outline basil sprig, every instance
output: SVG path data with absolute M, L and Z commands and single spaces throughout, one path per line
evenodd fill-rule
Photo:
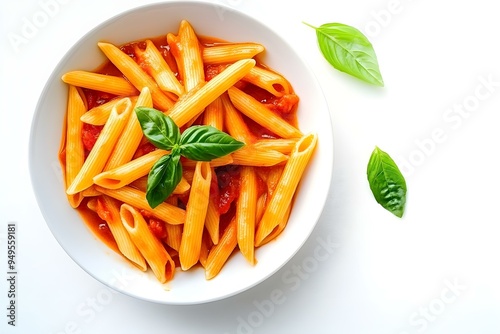
M 155 163 L 149 172 L 146 193 L 146 198 L 150 207 L 154 208 L 168 198 L 182 178 L 182 165 L 180 161 L 181 156 L 198 161 L 209 161 L 229 154 L 244 146 L 242 142 L 236 140 L 227 134 L 211 126 L 191 126 L 181 134 L 179 128 L 172 119 L 154 108 L 136 107 L 135 111 L 145 137 L 158 148 L 170 151 L 170 153 L 163 156 Z
M 406 195 L 407 189 L 404 177 L 396 164 L 389 154 L 383 151 L 376 146 L 370 157 L 367 168 L 367 176 L 371 190 L 377 202 L 384 207 L 384 208 L 400 218 L 403 217 L 406 200 Z
M 378 61 L 373 46 L 364 34 L 357 29 L 351 26 L 339 23 L 329 23 L 316 27 L 304 22 L 308 26 L 315 29 L 319 47 L 326 60 L 336 69 L 351 75 L 371 84 L 379 86 L 384 86 L 383 79 L 379 68 Z

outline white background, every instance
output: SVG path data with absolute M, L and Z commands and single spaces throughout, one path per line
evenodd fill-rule
M 2 186 L 0 192 L 0 333 L 367 333 L 402 334 L 425 333 L 500 333 L 500 220 L 498 216 L 499 190 L 500 98 L 500 22 L 494 1 L 366 0 L 342 1 L 309 1 L 218 0 L 214 4 L 224 4 L 252 15 L 278 31 L 303 55 L 318 78 L 327 98 L 333 122 L 335 159 L 331 189 L 325 210 L 313 234 L 296 256 L 271 278 L 246 292 L 228 299 L 199 306 L 173 306 L 152 304 L 113 292 L 89 276 L 68 257 L 49 231 L 41 215 L 32 191 L 28 167 L 28 143 L 32 116 L 40 93 L 52 70 L 70 47 L 90 29 L 118 13 L 153 1 L 87 1 L 26 0 L 1 2 L 1 81 L 0 140 Z M 313 30 L 303 25 L 302 20 L 317 26 L 331 21 L 354 25 L 367 35 L 375 47 L 386 86 L 379 88 L 367 85 L 331 68 L 320 55 Z M 398 219 L 374 202 L 366 180 L 366 164 L 375 145 L 391 154 L 404 173 L 408 186 L 407 210 L 403 219 Z M 18 270 L 16 327 L 7 325 L 7 261 L 6 238 L 8 222 L 17 222 Z M 51 13 L 36 31 L 17 46 L 10 41 L 14 35 L 22 36 L 23 26 L 39 17 L 43 11 Z M 330 243 L 329 253 L 314 252 L 325 243 Z

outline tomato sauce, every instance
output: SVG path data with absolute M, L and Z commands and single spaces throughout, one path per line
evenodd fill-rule
M 240 167 L 232 165 L 216 168 L 212 180 L 210 196 L 216 201 L 220 216 L 220 231 L 221 235 L 235 213 L 235 202 L 238 198 L 240 187 Z M 262 89 L 240 80 L 235 86 L 264 104 L 270 110 L 291 124 L 297 126 L 296 108 L 298 103 L 298 97 L 294 94 L 288 94 L 281 97 L 277 97 Z M 116 243 L 106 222 L 87 206 L 89 199 L 85 198 L 77 210 L 87 225 L 99 239 L 118 252 Z M 172 51 L 167 42 L 166 35 L 149 39 L 155 44 L 165 60 L 181 83 L 182 79 L 178 70 Z M 82 89 L 85 96 L 85 101 L 88 110 L 116 98 L 114 95 L 89 89 Z M 98 138 L 103 127 L 86 124 L 83 127 L 82 139 L 85 149 L 85 154 L 88 155 Z M 167 237 L 167 233 L 164 222 L 155 218 L 143 211 L 142 213 L 146 220 L 151 231 L 159 240 L 163 240 Z M 278 136 L 242 114 L 245 123 L 256 138 L 278 138 Z M 119 48 L 137 62 L 142 63 L 137 51 L 146 47 L 144 41 L 136 41 L 124 45 Z M 121 72 L 109 60 L 93 72 L 114 76 L 122 76 Z M 223 64 L 205 65 L 205 80 L 209 81 L 229 65 Z M 156 149 L 151 143 L 144 143 L 136 151 L 134 159 Z M 213 45 L 222 41 L 214 38 L 200 37 L 201 48 Z M 187 194 L 177 195 L 179 206 L 185 208 L 189 195 L 189 191 Z M 266 183 L 258 176 L 259 195 L 267 191 Z M 64 146 L 59 156 L 63 169 L 65 164 Z M 266 168 L 259 168 L 259 175 L 266 175 Z M 148 73 L 148 68 L 143 66 L 144 70 Z M 263 66 L 257 59 L 257 65 Z

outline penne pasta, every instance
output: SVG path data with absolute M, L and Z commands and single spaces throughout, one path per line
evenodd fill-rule
M 263 45 L 256 43 L 220 43 L 213 46 L 204 47 L 202 51 L 202 56 L 204 64 L 220 64 L 231 63 L 243 59 L 249 59 L 264 51 L 265 49 Z
M 317 142 L 317 134 L 310 134 L 302 137 L 297 143 L 281 175 L 280 179 L 258 226 L 255 237 L 255 247 L 260 246 L 268 235 L 274 232 L 273 231 L 284 218 L 288 208 L 292 203 L 292 199 L 301 177 L 314 150 Z
M 183 225 L 176 225 L 168 224 L 169 223 L 165 224 L 167 232 L 167 236 L 165 240 L 165 243 L 173 249 L 177 251 L 179 251 L 181 242 Z
M 184 92 L 184 88 L 179 81 L 172 70 L 167 63 L 154 43 L 150 39 L 145 41 L 146 46 L 144 50 L 138 47 L 135 48 L 135 52 L 142 66 L 155 80 L 161 90 L 175 94 L 177 96 L 181 96 Z
M 213 244 L 217 244 L 219 241 L 219 232 L 220 214 L 217 205 L 212 198 L 210 198 L 207 209 L 206 217 L 205 222 L 205 227 L 208 232 L 210 237 Z
M 137 247 L 131 239 L 129 234 L 122 223 L 120 215 L 120 207 L 121 203 L 108 196 L 103 195 L 96 198 L 95 205 L 95 210 L 99 217 L 106 222 L 116 242 L 119 251 L 129 260 L 142 271 L 147 271 L 147 263 Z
M 129 184 L 134 181 L 148 174 L 151 169 L 158 159 L 170 152 L 158 149 L 113 169 L 105 171 L 97 175 L 93 179 L 93 183 L 99 186 L 110 189 L 117 189 Z
M 220 271 L 227 261 L 229 257 L 235 249 L 237 245 L 237 225 L 236 220 L 237 219 L 233 218 L 225 230 L 217 245 L 213 246 L 209 253 L 206 263 L 205 268 L 205 278 L 208 280 L 212 279 L 217 276 Z
M 284 154 L 277 151 L 256 149 L 256 148 L 250 146 L 248 147 L 244 147 L 235 152 L 231 154 L 233 161 L 233 163 L 237 165 L 262 167 L 269 166 L 273 166 L 284 162 L 288 160 L 288 156 Z
M 224 106 L 222 100 L 222 96 L 217 98 L 211 103 L 207 106 L 203 114 L 203 124 L 212 126 L 220 130 L 223 130 L 224 124 Z
M 178 36 L 176 36 L 171 33 L 167 34 L 167 41 L 176 60 L 181 77 L 184 83 L 184 89 L 187 92 L 205 82 L 205 75 L 203 62 L 198 38 L 192 26 L 186 20 L 182 20 L 179 27 Z
M 128 185 L 118 189 L 107 189 L 99 186 L 95 186 L 96 189 L 103 194 L 107 195 L 139 209 L 145 210 L 155 217 L 167 223 L 175 225 L 180 224 L 184 224 L 186 217 L 186 213 L 183 209 L 165 202 L 152 209 L 147 202 L 145 192 L 133 188 Z
M 201 246 L 199 260 L 201 266 L 205 268 L 208 257 L 210 250 L 213 245 L 213 244 L 210 237 L 207 233 L 203 233 Z
M 162 92 L 152 77 L 142 70 L 138 64 L 130 57 L 112 44 L 101 42 L 97 44 L 101 50 L 107 57 L 140 92 L 145 87 L 149 87 L 153 100 L 153 104 L 161 110 L 165 111 L 172 107 L 173 101 Z M 137 90 L 136 92 L 133 94 L 137 94 Z
M 216 158 L 211 160 L 209 163 L 211 167 L 218 167 L 228 165 L 234 163 L 234 160 L 231 155 L 227 155 L 220 158 Z M 197 162 L 193 160 L 187 159 L 182 159 L 182 163 L 184 167 L 189 168 L 193 168 L 195 167 Z
M 108 119 L 111 112 L 114 106 L 125 98 L 115 98 L 101 105 L 95 107 L 84 113 L 79 119 L 84 123 L 94 125 L 104 125 Z M 128 97 L 134 105 L 137 100 L 137 96 Z
M 263 246 L 264 245 L 277 238 L 285 228 L 287 224 L 291 210 L 291 206 L 288 206 L 284 215 L 282 219 L 278 222 L 276 226 L 271 232 L 271 233 L 266 236 L 262 242 L 260 242 L 259 247 Z
M 230 99 L 237 109 L 250 118 L 270 131 L 282 138 L 290 138 L 301 137 L 302 133 L 296 128 L 265 107 L 261 103 L 251 96 L 238 89 L 235 87 L 231 87 L 228 91 Z
M 143 216 L 133 207 L 127 204 L 122 204 L 120 208 L 120 215 L 123 225 L 129 233 L 130 237 L 148 263 L 157 279 L 162 283 L 165 283 L 173 278 L 175 271 L 175 264 L 171 257 L 162 244 L 151 232 Z
M 93 185 L 93 177 L 101 172 L 126 122 L 132 111 L 132 104 L 130 99 L 124 99 L 121 103 L 117 104 L 113 109 L 108 120 L 105 125 L 95 144 L 77 175 L 66 191 L 68 195 L 72 195 L 84 190 Z
M 179 100 L 166 114 L 171 117 L 178 126 L 181 127 L 187 123 L 193 118 L 200 114 L 206 107 L 243 77 L 255 64 L 255 60 L 251 59 L 245 59 L 234 63 L 201 87 L 193 94 Z
M 252 144 L 252 147 L 262 150 L 270 150 L 277 151 L 286 155 L 290 154 L 295 145 L 299 138 L 295 138 L 285 139 L 278 138 L 276 139 L 260 139 L 256 141 Z
M 72 183 L 80 171 L 84 163 L 85 157 L 84 147 L 81 140 L 83 124 L 80 120 L 81 115 L 86 112 L 86 108 L 85 103 L 78 89 L 70 84 L 68 94 L 67 117 L 65 148 L 65 183 L 67 187 Z M 68 201 L 73 208 L 78 207 L 83 199 L 81 191 L 73 194 L 67 194 Z
M 247 261 L 252 265 L 256 264 L 254 250 L 255 223 L 257 203 L 257 177 L 253 167 L 244 167 L 241 168 L 240 175 L 241 189 L 239 197 L 236 204 L 236 213 L 237 235 L 238 245 L 241 252 Z
M 73 71 L 65 73 L 62 77 L 62 81 L 70 85 L 109 93 L 115 95 L 122 96 L 137 95 L 137 89 L 125 79 L 121 77 L 107 75 L 84 71 Z
M 199 261 L 202 237 L 205 219 L 208 205 L 211 180 L 211 170 L 210 165 L 206 162 L 198 162 L 196 167 L 186 211 L 186 218 L 179 251 L 179 257 L 182 270 L 187 270 Z
M 80 193 L 84 196 L 82 197 L 96 197 L 101 195 L 101 193 L 96 190 L 94 186 L 95 185 L 93 185 L 88 188 L 87 188 Z
M 289 82 L 281 75 L 275 72 L 259 66 L 255 66 L 242 80 L 243 80 L 263 89 L 278 97 L 285 95 L 290 93 L 291 88 Z
M 103 41 L 97 45 L 109 60 L 95 71 L 68 71 L 61 78 L 69 86 L 66 115 L 59 154 L 69 204 L 78 211 L 93 231 L 115 251 L 143 271 L 150 269 L 160 283 L 173 279 L 177 265 L 184 272 L 200 264 L 204 268 L 206 281 L 216 277 L 234 252 L 240 252 L 251 267 L 257 264 L 256 249 L 280 236 L 287 226 L 298 185 L 317 144 L 317 134 L 304 135 L 296 126 L 298 97 L 287 79 L 256 60 L 256 56 L 265 51 L 263 44 L 248 42 L 222 42 L 214 38 L 198 36 L 190 22 L 182 20 L 176 33 L 166 31 L 162 36 L 137 40 L 118 46 Z M 134 109 L 139 106 L 158 109 L 174 121 L 182 134 L 191 125 L 208 125 L 227 133 L 245 146 L 227 155 L 205 162 L 187 159 L 185 150 L 192 142 L 184 143 L 159 119 L 151 119 L 151 132 L 169 138 L 168 148 L 178 155 L 182 176 L 172 192 L 172 181 L 177 182 L 177 172 L 169 167 L 149 176 L 152 167 L 169 151 L 157 148 L 145 135 Z M 147 183 L 162 186 L 171 194 L 153 209 L 146 200 L 155 197 Z M 164 173 L 176 173 L 175 180 L 165 180 L 171 175 Z M 225 138 L 212 149 L 225 145 Z M 109 228 L 102 231 L 103 219 Z M 206 138 L 199 138 L 200 148 Z
M 122 165 L 130 161 L 133 157 L 142 140 L 143 136 L 142 129 L 135 112 L 132 112 L 114 148 L 109 157 L 104 169 L 106 171 Z M 152 107 L 153 105 L 149 87 L 144 87 L 141 92 L 133 108 L 140 107 Z
M 254 136 L 249 129 L 243 118 L 241 114 L 234 106 L 228 96 L 226 92 L 221 97 L 225 113 L 224 116 L 224 124 L 229 134 L 234 138 L 246 144 L 250 144 L 255 140 Z

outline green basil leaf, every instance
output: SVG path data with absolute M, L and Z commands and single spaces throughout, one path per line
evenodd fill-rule
M 376 201 L 393 214 L 400 218 L 403 216 L 406 200 L 406 195 L 407 189 L 405 180 L 397 165 L 389 155 L 377 147 L 375 147 L 368 162 L 367 173 L 369 184 Z
M 189 159 L 199 161 L 207 161 L 224 156 L 233 152 L 244 146 L 244 143 L 236 140 L 227 134 L 211 126 L 192 126 L 185 130 L 181 136 L 180 145 L 181 154 Z
M 304 23 L 315 30 L 320 50 L 325 58 L 332 66 L 338 70 L 346 73 L 372 84 L 379 86 L 385 86 L 381 75 L 376 55 L 372 45 L 365 35 L 356 28 L 340 23 L 328 23 L 317 27 Z
M 167 199 L 179 183 L 182 176 L 182 166 L 180 162 L 180 155 L 178 150 L 169 154 L 167 154 L 162 157 L 154 164 L 149 173 L 148 178 L 146 194 L 146 198 L 151 208 L 154 208 Z
M 172 119 L 161 112 L 153 108 L 141 107 L 137 107 L 135 110 L 143 132 L 150 142 L 158 148 L 166 150 L 171 150 L 179 141 L 180 135 L 180 131 L 178 127 Z

